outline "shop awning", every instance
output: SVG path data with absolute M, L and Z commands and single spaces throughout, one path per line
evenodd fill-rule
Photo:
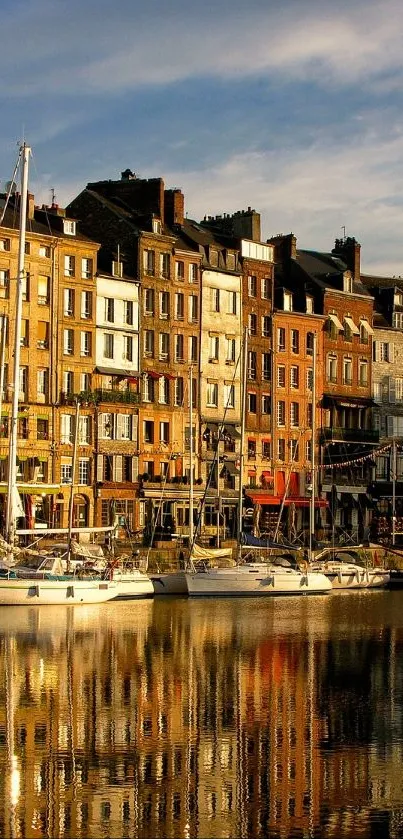
M 339 331 L 343 331 L 345 329 L 344 328 L 342 324 L 336 315 L 332 313 L 328 313 L 328 317 L 335 326 Z
M 263 506 L 276 506 L 280 505 L 282 500 L 279 496 L 275 496 L 265 492 L 257 490 L 258 491 L 247 491 L 246 494 L 255 504 L 259 504 Z
M 344 316 L 344 320 L 347 324 L 351 330 L 352 334 L 359 335 L 359 329 L 354 322 L 352 318 L 348 316 Z
M 104 367 L 99 367 L 97 366 L 95 371 L 103 375 L 124 377 L 125 378 L 132 377 L 137 379 L 139 375 L 136 375 L 136 371 L 132 371 L 123 369 L 110 368 Z
M 360 325 L 364 328 L 369 335 L 373 335 L 375 334 L 373 329 L 372 327 L 366 319 L 361 319 L 360 321 Z
M 293 505 L 296 507 L 309 507 L 311 502 L 310 498 L 304 497 L 292 497 L 292 496 L 285 499 L 284 506 L 289 506 Z M 314 504 L 316 508 L 322 508 L 328 506 L 328 500 L 321 498 L 316 498 Z

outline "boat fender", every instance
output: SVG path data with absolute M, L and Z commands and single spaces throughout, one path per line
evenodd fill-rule
M 341 586 L 342 583 L 342 574 L 341 570 L 339 570 L 338 575 L 338 581 Z

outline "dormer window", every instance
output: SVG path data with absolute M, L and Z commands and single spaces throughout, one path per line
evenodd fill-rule
M 293 307 L 293 302 L 291 293 L 287 291 L 284 291 L 283 300 L 283 307 L 284 311 L 292 311 Z
M 343 274 L 343 291 L 346 293 L 352 293 L 353 287 L 352 289 L 353 283 L 352 276 L 350 272 L 347 272 Z
M 72 220 L 64 219 L 63 222 L 63 233 L 66 235 L 75 235 L 76 233 L 76 222 Z
M 396 291 L 394 294 L 394 305 L 397 306 L 403 306 L 403 292 L 401 291 Z
M 153 217 L 152 222 L 152 232 L 156 234 L 161 234 L 162 232 L 162 227 L 161 220 Z
M 112 275 L 115 277 L 121 278 L 123 275 L 123 265 L 121 261 L 112 261 Z
M 306 313 L 311 314 L 315 313 L 314 312 L 314 301 L 312 296 L 306 295 Z

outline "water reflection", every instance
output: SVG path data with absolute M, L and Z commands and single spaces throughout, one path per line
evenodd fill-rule
M 400 592 L 364 592 L 355 594 L 279 601 L 170 600 L 73 608 L 33 607 L 0 610 L 0 651 L 4 676 L 0 686 L 0 770 L 5 781 L 0 794 L 0 835 L 14 837 L 191 837 L 330 836 L 402 836 L 403 828 L 402 748 L 403 628 Z

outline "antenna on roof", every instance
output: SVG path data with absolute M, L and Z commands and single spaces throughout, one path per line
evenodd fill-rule
M 343 239 L 345 242 L 346 238 L 346 226 L 344 225 L 342 225 L 341 228 L 343 231 Z
M 54 187 L 50 189 L 51 195 L 51 201 L 52 207 L 55 203 L 56 195 Z

